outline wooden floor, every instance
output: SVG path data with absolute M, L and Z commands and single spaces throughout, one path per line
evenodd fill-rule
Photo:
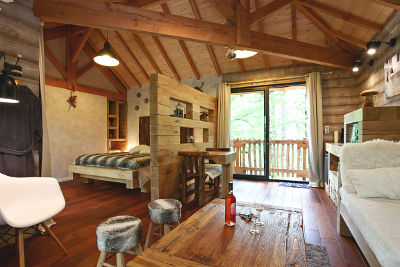
M 137 190 L 126 190 L 124 185 L 104 182 L 100 182 L 93 184 L 84 184 L 80 181 L 71 181 L 60 184 L 67 202 L 65 210 L 54 218 L 57 223 L 52 229 L 61 240 L 69 252 L 65 257 L 62 252 L 49 237 L 36 237 L 28 239 L 25 244 L 27 266 L 95 266 L 99 255 L 96 243 L 95 229 L 98 224 L 107 218 L 118 215 L 132 215 L 141 219 L 144 227 L 143 231 L 142 246 L 149 226 L 149 220 L 147 216 L 147 205 L 150 200 L 150 196 Z M 280 206 L 303 208 L 305 237 L 307 243 L 324 245 L 327 249 L 331 266 L 366 266 L 354 242 L 350 239 L 340 237 L 335 231 L 336 215 L 336 210 L 332 203 L 323 189 L 303 189 L 278 186 L 278 182 L 260 182 L 237 180 L 234 184 L 234 191 L 238 201 L 254 202 Z M 2 247 L 0 251 L 0 266 L 18 266 L 18 257 L 13 247 Z M 198 208 L 191 205 L 183 207 L 182 221 L 192 215 Z M 127 260 L 131 260 L 134 256 L 127 254 Z M 115 259 L 111 258 L 110 262 L 115 264 Z

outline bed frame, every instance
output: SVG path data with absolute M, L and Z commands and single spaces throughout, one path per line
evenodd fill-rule
M 122 183 L 126 184 L 126 188 L 129 189 L 139 188 L 139 182 L 138 178 L 139 172 L 136 170 L 128 170 L 116 169 L 100 167 L 80 166 L 76 165 L 69 165 L 69 178 L 72 180 L 78 178 L 83 178 L 86 184 L 94 181 L 92 180 L 100 180 L 105 181 Z M 149 182 L 141 187 L 141 192 L 149 192 Z
M 337 230 L 340 235 L 348 237 L 353 237 L 371 267 L 379 267 L 381 266 L 376 257 L 376 256 L 367 243 L 358 229 L 345 207 L 341 205 L 341 198 L 339 193 L 338 196 L 337 220 Z M 338 181 L 339 179 L 339 184 L 338 188 L 342 187 L 341 186 L 341 179 L 339 174 Z

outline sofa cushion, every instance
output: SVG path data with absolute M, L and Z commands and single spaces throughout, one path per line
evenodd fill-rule
M 391 167 L 400 167 L 400 142 L 395 142 L 383 140 L 375 140 L 362 143 L 354 143 L 346 144 L 341 148 L 340 167 L 340 173 L 342 185 L 351 193 L 357 193 L 351 180 L 348 176 L 347 171 L 350 169 L 371 169 Z
M 353 222 L 370 248 L 374 253 L 379 262 L 383 266 L 400 266 L 400 243 L 400 224 L 398 223 L 400 220 L 400 200 L 394 200 L 378 198 L 358 198 L 355 193 L 350 193 L 341 188 L 340 190 L 341 200 L 341 204 L 345 207 Z
M 347 173 L 351 180 L 357 192 L 358 197 L 386 198 L 391 199 L 400 199 L 400 167 L 395 167 L 393 168 L 388 168 L 366 169 L 359 170 L 351 169 Z

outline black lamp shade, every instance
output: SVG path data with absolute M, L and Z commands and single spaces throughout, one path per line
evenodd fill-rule
M 13 78 L 3 73 L 0 77 L 0 102 L 7 103 L 19 103 L 19 89 Z
M 104 43 L 104 45 L 103 49 L 99 50 L 94 58 L 94 61 L 99 64 L 101 65 L 108 66 L 117 66 L 119 63 L 111 49 L 109 42 L 108 41 Z

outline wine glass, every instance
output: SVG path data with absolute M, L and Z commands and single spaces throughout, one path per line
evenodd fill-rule
M 256 212 L 252 211 L 254 210 L 250 208 L 250 214 L 255 220 L 254 224 L 254 228 L 250 229 L 250 233 L 254 235 L 256 235 L 260 233 L 260 232 L 257 228 L 257 223 L 255 223 L 259 220 L 257 219 L 259 215 L 257 209 Z
M 261 214 L 264 209 L 263 208 L 261 204 L 255 204 L 255 208 L 257 212 L 258 216 L 256 218 L 257 220 L 255 221 L 255 225 L 262 226 L 264 225 L 264 222 L 261 221 Z

